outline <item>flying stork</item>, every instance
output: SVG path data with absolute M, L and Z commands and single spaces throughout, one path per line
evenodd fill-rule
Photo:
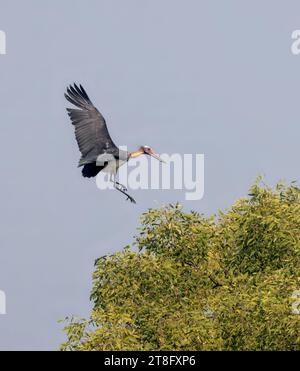
M 164 161 L 154 151 L 151 147 L 145 145 L 140 147 L 137 151 L 129 152 L 119 149 L 112 140 L 109 134 L 104 117 L 102 115 L 93 104 L 82 86 L 74 84 L 74 86 L 69 85 L 65 98 L 77 108 L 67 108 L 68 114 L 75 129 L 75 134 L 79 149 L 82 155 L 78 167 L 83 167 L 82 172 L 83 177 L 89 178 L 94 177 L 101 171 L 109 173 L 115 189 L 126 195 L 131 202 L 136 203 L 134 199 L 127 193 L 126 187 L 116 181 L 116 175 L 119 167 L 125 163 L 131 158 L 134 158 L 144 154 L 149 155 L 160 161 Z

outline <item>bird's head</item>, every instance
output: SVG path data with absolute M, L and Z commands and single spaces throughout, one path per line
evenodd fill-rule
M 164 160 L 150 147 L 146 145 L 142 146 L 136 151 L 131 153 L 130 154 L 130 158 L 134 158 L 144 154 L 147 155 L 151 156 L 156 159 L 160 161 L 160 162 L 164 162 Z

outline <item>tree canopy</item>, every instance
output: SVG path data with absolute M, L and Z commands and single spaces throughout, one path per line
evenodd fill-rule
M 61 346 L 62 350 L 254 350 L 300 350 L 300 303 L 297 311 L 297 296 L 300 292 L 300 189 L 293 183 L 289 185 L 279 184 L 273 188 L 256 182 L 251 188 L 248 196 L 237 201 L 227 210 L 209 218 L 193 211 L 188 213 L 178 204 L 150 210 L 142 215 L 140 230 L 134 242 L 135 248 L 127 247 L 120 252 L 96 260 L 91 297 L 93 309 L 89 319 L 70 319 L 65 328 L 67 341 Z

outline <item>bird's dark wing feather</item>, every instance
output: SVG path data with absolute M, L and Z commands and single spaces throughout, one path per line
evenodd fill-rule
M 105 120 L 101 113 L 96 109 L 82 86 L 74 84 L 74 86 L 70 86 L 67 90 L 67 94 L 65 94 L 65 99 L 80 109 L 73 109 L 67 108 L 68 115 L 70 116 L 72 123 L 75 127 L 75 135 L 82 157 L 79 163 L 79 166 L 95 161 L 98 155 L 104 153 L 114 153 L 118 150 L 111 138 L 108 131 Z

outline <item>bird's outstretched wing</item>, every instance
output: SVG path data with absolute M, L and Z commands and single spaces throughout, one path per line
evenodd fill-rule
M 82 156 L 80 161 L 79 166 L 96 161 L 99 154 L 106 153 L 115 153 L 118 149 L 113 142 L 109 134 L 104 117 L 102 115 L 93 104 L 82 86 L 74 84 L 74 86 L 70 86 L 67 90 L 65 97 L 72 104 L 80 109 L 73 109 L 67 108 L 68 115 L 70 116 L 72 123 L 75 127 L 75 136 Z

